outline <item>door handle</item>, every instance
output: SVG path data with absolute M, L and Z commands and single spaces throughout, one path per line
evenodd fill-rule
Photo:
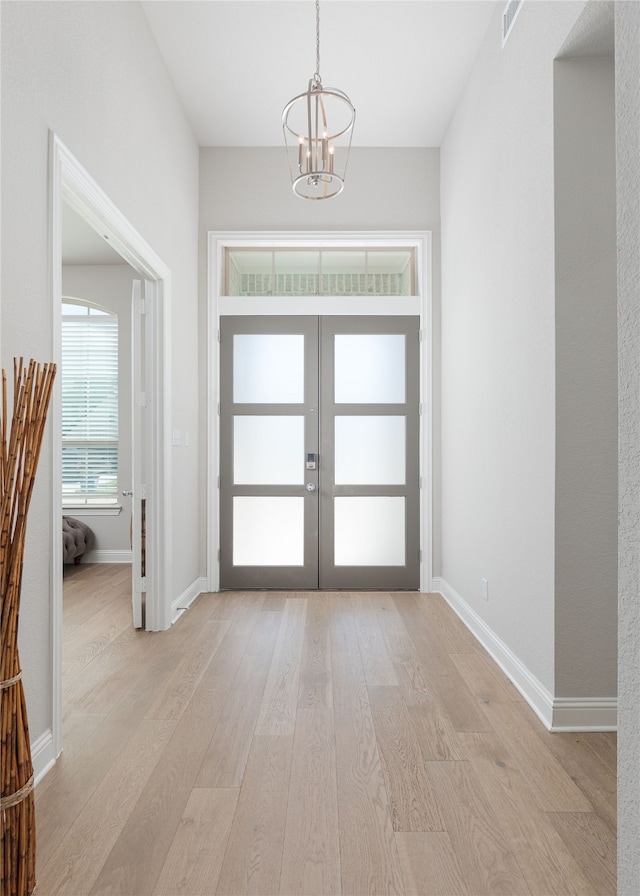
M 316 486 L 314 483 L 310 482 L 306 484 L 306 490 L 309 492 L 313 492 L 316 490 Z

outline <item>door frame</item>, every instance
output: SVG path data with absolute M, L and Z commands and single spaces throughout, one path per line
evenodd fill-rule
M 150 352 L 154 386 L 150 399 L 153 439 L 145 458 L 147 496 L 152 495 L 154 510 L 149 521 L 148 542 L 154 591 L 146 606 L 146 631 L 166 630 L 171 624 L 170 562 L 172 537 L 171 526 L 171 300 L 172 282 L 171 271 L 132 226 L 93 178 L 54 132 L 49 132 L 49 260 L 52 326 L 52 361 L 59 366 L 61 358 L 62 236 L 62 202 L 67 203 L 94 229 L 105 237 L 117 253 L 149 283 L 152 302 L 156 310 L 151 336 Z M 62 644 L 63 622 L 62 595 L 62 502 L 59 484 L 61 479 L 61 385 L 57 376 L 54 386 L 51 410 L 51 580 L 50 585 L 52 608 L 52 737 L 53 757 L 57 759 L 62 749 Z
M 220 367 L 219 322 L 223 315 L 398 315 L 418 315 L 420 319 L 420 521 L 420 592 L 429 592 L 432 587 L 433 484 L 432 479 L 433 438 L 432 403 L 433 374 L 432 285 L 432 235 L 430 231 L 390 232 L 355 231 L 347 232 L 268 232 L 208 231 L 207 236 L 207 329 L 208 337 L 207 380 L 207 544 L 207 589 L 211 592 L 220 591 L 220 470 L 219 466 L 220 448 L 219 410 L 220 406 Z M 237 247 L 274 248 L 279 246 L 306 248 L 414 248 L 416 252 L 417 295 L 412 297 L 305 297 L 303 306 L 298 299 L 286 297 L 234 298 L 222 296 L 224 249 Z

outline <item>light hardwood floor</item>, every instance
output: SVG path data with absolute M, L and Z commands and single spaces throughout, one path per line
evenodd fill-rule
M 136 633 L 130 626 L 129 567 L 84 566 L 73 568 L 65 581 L 64 754 L 37 789 L 38 896 L 93 896 L 99 894 L 214 896 L 220 894 L 355 896 L 362 894 L 589 896 L 615 894 L 615 736 L 610 734 L 548 734 L 518 693 L 439 596 L 410 593 L 310 593 L 240 592 L 201 596 L 168 633 Z

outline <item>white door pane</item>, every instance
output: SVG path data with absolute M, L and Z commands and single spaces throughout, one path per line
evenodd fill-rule
M 405 497 L 393 497 L 377 496 L 375 497 L 336 497 L 334 503 L 334 557 L 336 566 L 404 566 L 406 561 L 405 556 Z
M 335 416 L 335 484 L 382 484 L 393 485 L 405 483 L 405 418 L 401 416 Z
M 235 496 L 233 500 L 233 566 L 304 566 L 304 498 L 292 496 L 285 497 Z
M 262 484 L 269 485 L 304 484 L 304 416 L 234 416 L 233 468 L 234 484 Z
M 405 373 L 405 336 L 395 334 L 370 334 L 354 335 L 335 335 L 335 403 L 404 403 L 406 394 Z
M 235 403 L 302 403 L 304 399 L 304 336 L 300 334 L 235 334 L 234 338 L 233 359 L 233 399 Z

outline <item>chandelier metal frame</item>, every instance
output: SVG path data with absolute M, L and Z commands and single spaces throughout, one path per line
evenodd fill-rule
M 320 23 L 319 0 L 316 0 L 316 71 L 309 81 L 307 91 L 293 98 L 284 108 L 282 118 L 283 130 L 294 194 L 302 198 L 314 200 L 323 200 L 337 195 L 342 191 L 350 153 L 355 114 L 355 109 L 346 93 L 335 88 L 324 88 L 320 74 Z

